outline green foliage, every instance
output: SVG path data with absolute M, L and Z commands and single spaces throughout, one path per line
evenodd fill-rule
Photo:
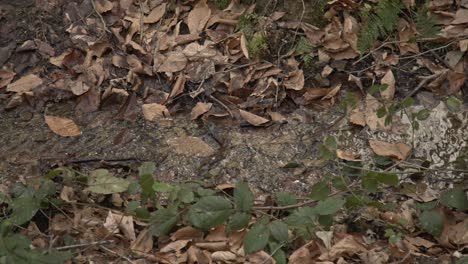
M 430 14 L 427 7 L 427 3 L 421 7 L 419 7 L 415 14 L 415 24 L 420 38 L 431 38 L 436 37 L 439 33 L 441 29 L 440 26 L 437 25 L 435 20 Z
M 294 51 L 295 55 L 300 56 L 300 57 L 303 62 L 305 67 L 307 67 L 311 66 L 313 57 L 311 54 L 312 52 L 312 45 L 309 40 L 305 37 L 301 36 L 303 37 L 300 37 L 294 49 Z
M 257 57 L 259 56 L 268 50 L 268 45 L 264 36 L 259 33 L 255 33 L 252 37 L 248 42 L 247 46 L 251 57 Z
M 360 30 L 358 40 L 358 47 L 361 52 L 364 52 L 371 48 L 378 39 L 386 36 L 392 33 L 396 28 L 397 23 L 399 14 L 401 11 L 401 4 L 399 0 L 380 0 L 374 10 L 370 6 L 364 7 L 361 11 L 361 16 L 365 23 L 362 29 Z
M 264 219 L 262 219 L 255 224 L 254 224 L 246 235 L 244 241 L 244 250 L 245 254 L 248 254 L 264 249 L 268 243 L 269 238 L 270 234 L 270 230 L 263 220 Z
M 203 230 L 207 230 L 213 227 L 224 223 L 232 214 L 234 212 L 230 201 L 224 198 L 216 196 L 206 196 L 208 197 L 203 197 L 189 209 L 187 217 L 188 221 L 195 227 Z
M 247 183 L 243 182 L 238 182 L 235 187 L 234 192 L 234 202 L 237 209 L 243 212 L 248 212 L 253 208 L 254 202 L 254 196 L 252 192 L 248 186 Z
M 462 189 L 458 188 L 453 189 L 449 190 L 442 194 L 440 201 L 443 205 L 457 209 L 462 211 L 463 210 L 467 210 L 468 208 L 468 200 L 465 193 Z
M 238 32 L 242 32 L 247 36 L 248 36 L 252 35 L 255 31 L 256 24 L 257 24 L 259 19 L 260 19 L 259 15 L 258 15 L 254 13 L 250 14 L 246 14 L 239 17 L 236 27 L 235 31 Z
M 454 96 L 450 96 L 446 101 L 447 108 L 452 112 L 456 112 L 460 110 L 462 103 L 458 98 Z
M 330 188 L 328 182 L 324 181 L 322 181 L 313 185 L 311 189 L 309 197 L 314 200 L 323 200 L 328 197 L 328 196 L 330 192 Z
M 443 218 L 440 213 L 434 210 L 430 211 L 425 211 L 421 213 L 420 218 L 421 225 L 426 231 L 435 236 L 439 236 L 442 231 L 444 226 L 444 223 Z
M 92 171 L 89 177 L 88 190 L 95 193 L 102 194 L 109 194 L 122 192 L 127 191 L 131 181 L 122 178 L 114 177 L 108 170 L 104 169 L 98 169 L 93 171 Z
M 388 238 L 390 243 L 392 244 L 396 244 L 400 241 L 402 240 L 403 236 L 404 235 L 398 232 L 396 234 L 395 231 L 391 229 L 386 229 L 385 232 L 385 237 Z

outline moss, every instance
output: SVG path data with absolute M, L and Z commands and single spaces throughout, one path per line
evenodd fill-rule
M 264 36 L 259 33 L 257 33 L 253 35 L 253 36 L 248 42 L 248 46 L 249 54 L 253 57 L 258 57 L 264 54 L 268 49 L 268 45 L 266 40 Z

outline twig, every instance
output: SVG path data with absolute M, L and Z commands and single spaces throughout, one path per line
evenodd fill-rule
M 99 247 L 104 250 L 117 256 L 127 261 L 132 264 L 136 263 L 130 259 L 129 258 L 118 253 L 102 245 L 99 246 Z
M 449 43 L 443 46 L 435 48 L 413 55 L 401 57 L 399 59 L 401 60 L 415 58 L 419 57 L 425 54 L 430 53 L 437 50 L 443 49 L 448 47 L 454 43 L 454 41 L 450 41 Z
M 369 56 L 373 53 L 386 46 L 387 45 L 391 44 L 395 44 L 403 42 L 408 42 L 406 41 L 389 41 L 381 44 L 381 45 L 374 49 L 370 51 L 365 55 L 363 56 L 351 65 L 355 65 L 357 64 Z
M 412 92 L 411 92 L 406 96 L 404 100 L 405 100 L 410 97 L 414 96 L 425 84 L 431 80 L 436 78 L 440 76 L 441 75 L 447 71 L 443 71 L 427 76 L 423 76 L 419 78 L 422 79 L 420 83 L 414 88 Z
M 114 242 L 114 240 L 104 240 L 102 241 L 98 241 L 86 243 L 85 243 L 78 244 L 65 246 L 59 247 L 54 248 L 57 250 L 65 250 L 74 249 L 82 247 L 87 247 L 91 246 L 100 245 L 109 244 Z
M 103 25 L 105 31 L 109 33 L 112 33 L 107 27 L 106 23 L 104 19 L 97 9 L 96 7 L 95 0 L 90 0 L 90 1 L 95 12 L 98 16 L 100 18 L 101 22 Z
M 219 104 L 226 109 L 231 117 L 232 118 L 234 117 L 230 109 L 221 101 L 212 95 L 208 95 L 210 96 L 208 97 L 214 101 Z
M 252 209 L 257 210 L 285 210 L 298 208 L 316 203 L 319 201 L 308 199 L 310 200 L 308 200 L 304 202 L 292 205 L 282 206 L 261 206 L 255 207 Z M 335 196 L 344 192 L 346 191 L 338 191 L 328 195 L 328 197 L 330 197 Z M 348 188 L 354 187 L 355 184 L 356 186 L 356 181 L 348 186 Z

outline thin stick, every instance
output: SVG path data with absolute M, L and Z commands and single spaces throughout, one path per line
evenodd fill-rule
M 86 247 L 98 245 L 102 245 L 112 243 L 115 241 L 113 240 L 104 240 L 102 241 L 98 241 L 86 243 L 85 243 L 78 244 L 65 246 L 59 247 L 54 248 L 57 250 L 63 250 L 74 249 L 82 247 Z
M 210 96 L 208 97 L 214 101 L 219 104 L 226 109 L 231 117 L 232 118 L 234 117 L 230 109 L 221 101 L 212 95 L 208 95 Z
M 357 64 L 369 56 L 373 53 L 386 46 L 387 45 L 391 44 L 395 44 L 403 42 L 408 42 L 406 41 L 389 41 L 381 44 L 381 45 L 374 49 L 370 51 L 365 55 L 363 56 L 351 65 L 355 65 Z
M 121 258 L 129 262 L 129 263 L 134 264 L 135 262 L 130 259 L 129 258 L 118 253 L 102 245 L 99 246 L 99 247 L 104 250 Z
M 97 9 L 96 6 L 95 2 L 94 0 L 90 0 L 90 1 L 95 12 L 98 16 L 100 18 L 101 22 L 103 25 L 105 31 L 109 33 L 113 33 L 107 28 L 107 26 L 104 19 Z
M 436 78 L 440 76 L 441 75 L 447 71 L 442 71 L 437 73 L 436 73 L 432 75 L 420 77 L 422 79 L 420 83 L 415 87 L 412 92 L 407 95 L 404 100 L 415 95 L 425 84 L 431 80 Z

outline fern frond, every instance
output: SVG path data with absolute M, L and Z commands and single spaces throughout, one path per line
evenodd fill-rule
M 365 25 L 361 30 L 359 34 L 358 43 L 358 49 L 363 52 L 371 48 L 378 39 L 382 37 L 386 36 L 395 30 L 397 25 L 399 15 L 401 11 L 402 6 L 399 0 L 383 0 L 379 2 L 373 14 L 369 10 L 365 10 L 361 16 L 361 18 L 366 19 Z
M 415 22 L 416 28 L 419 34 L 419 37 L 424 38 L 429 38 L 436 37 L 439 33 L 441 29 L 436 23 L 435 19 L 430 15 L 427 9 L 427 7 L 423 7 L 418 10 L 417 11 L 415 15 Z

